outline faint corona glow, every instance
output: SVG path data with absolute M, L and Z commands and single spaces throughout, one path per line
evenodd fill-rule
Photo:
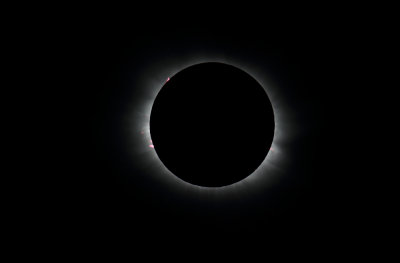
M 210 55 L 202 58 L 185 58 L 172 60 L 167 58 L 152 66 L 145 69 L 140 79 L 134 79 L 132 85 L 140 87 L 141 93 L 133 98 L 132 106 L 126 116 L 128 130 L 127 135 L 132 142 L 132 158 L 139 159 L 143 170 L 160 182 L 164 183 L 172 189 L 183 192 L 210 196 L 221 195 L 236 195 L 240 193 L 248 193 L 250 188 L 252 193 L 257 190 L 264 191 L 285 174 L 285 170 L 290 160 L 290 142 L 297 136 L 299 124 L 297 125 L 294 118 L 295 114 L 285 102 L 284 97 L 279 92 L 279 85 L 273 82 L 263 67 L 245 60 Z M 270 150 L 264 160 L 254 172 L 243 180 L 227 186 L 219 187 L 206 187 L 193 185 L 182 180 L 167 169 L 154 151 L 154 145 L 148 143 L 151 139 L 149 123 L 152 106 L 159 91 L 175 74 L 188 67 L 205 62 L 219 62 L 234 66 L 244 71 L 257 80 L 265 90 L 273 107 L 275 120 L 275 129 L 273 141 Z

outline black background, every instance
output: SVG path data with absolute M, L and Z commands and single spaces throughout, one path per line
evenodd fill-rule
M 21 198 L 31 219 L 27 229 L 34 230 L 34 236 L 47 236 L 64 242 L 91 243 L 114 240 L 142 241 L 146 239 L 176 244 L 174 240 L 190 244 L 215 242 L 223 244 L 227 242 L 244 243 L 280 240 L 281 244 L 290 241 L 299 244 L 308 240 L 320 245 L 337 240 L 346 243 L 349 236 L 358 236 L 357 199 L 354 184 L 359 177 L 349 165 L 354 159 L 348 158 L 349 148 L 348 139 L 356 133 L 350 127 L 349 115 L 352 101 L 349 97 L 355 92 L 353 76 L 358 71 L 352 67 L 357 57 L 358 42 L 354 42 L 360 29 L 348 17 L 341 19 L 332 14 L 265 17 L 265 14 L 246 15 L 220 16 L 187 19 L 177 15 L 173 21 L 170 15 L 131 19 L 132 16 L 102 15 L 85 12 L 72 18 L 64 17 L 53 24 L 48 19 L 29 29 L 29 39 L 41 39 L 29 48 L 34 54 L 28 66 L 39 67 L 41 81 L 35 83 L 36 106 L 40 110 L 34 122 L 36 128 L 30 136 L 35 138 L 35 147 L 30 147 L 33 157 L 32 166 L 39 166 L 40 176 L 31 177 L 27 182 L 32 182 L 29 193 Z M 160 57 L 188 54 L 200 48 L 214 53 L 224 50 L 225 54 L 251 59 L 273 72 L 273 76 L 303 132 L 289 143 L 291 162 L 284 179 L 266 191 L 226 200 L 206 200 L 175 194 L 140 169 L 140 163 L 126 154 L 121 120 L 134 88 L 127 85 L 127 77 L 141 76 L 143 65 L 149 66 Z

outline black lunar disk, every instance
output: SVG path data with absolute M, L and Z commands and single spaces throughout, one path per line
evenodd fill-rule
M 199 186 L 214 187 L 226 186 L 242 180 L 254 172 L 264 160 L 271 146 L 273 140 L 275 123 L 272 105 L 264 89 L 255 79 L 245 72 L 233 66 L 221 63 L 203 63 L 186 68 L 169 79 L 161 89 L 153 103 L 150 119 L 150 132 L 155 151 L 162 162 L 171 172 L 186 182 Z

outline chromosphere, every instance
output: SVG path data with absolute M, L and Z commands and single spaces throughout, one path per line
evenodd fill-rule
M 150 132 L 154 148 L 161 161 L 174 175 L 191 184 L 208 187 L 219 187 L 229 185 L 240 181 L 252 174 L 260 165 L 267 155 L 273 141 L 275 125 L 272 105 L 263 87 L 251 76 L 242 70 L 228 64 L 210 62 L 194 65 L 183 70 L 168 79 L 156 97 L 152 107 L 150 118 Z

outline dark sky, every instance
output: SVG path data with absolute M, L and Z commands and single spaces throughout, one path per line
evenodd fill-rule
M 139 240 L 150 238 L 167 240 L 172 237 L 191 242 L 196 240 L 233 237 L 243 240 L 271 237 L 328 240 L 350 228 L 352 208 L 348 186 L 356 180 L 351 173 L 344 170 L 343 152 L 348 146 L 342 140 L 345 136 L 347 105 L 340 97 L 349 92 L 349 66 L 353 59 L 350 55 L 353 48 L 351 42 L 352 30 L 339 21 L 322 15 L 308 19 L 292 18 L 243 20 L 218 19 L 206 22 L 171 22 L 165 19 L 151 24 L 139 19 L 125 21 L 81 16 L 72 22 L 65 21 L 52 27 L 43 33 L 47 40 L 45 46 L 47 53 L 45 69 L 49 69 L 47 83 L 50 87 L 43 97 L 47 104 L 43 106 L 49 128 L 44 136 L 50 144 L 44 155 L 46 159 L 45 179 L 41 183 L 43 208 L 35 210 L 39 218 L 44 214 L 50 219 L 41 222 L 55 236 L 67 236 L 72 239 L 82 237 L 92 240 L 104 238 L 125 238 Z M 121 118 L 125 113 L 125 106 L 135 92 L 134 87 L 127 85 L 129 79 L 139 77 L 161 58 L 174 57 L 178 60 L 199 50 L 241 58 L 251 61 L 270 72 L 301 131 L 294 139 L 287 142 L 291 161 L 285 169 L 285 177 L 270 188 L 252 194 L 238 195 L 233 198 L 210 201 L 191 195 L 186 196 L 166 188 L 153 177 L 143 172 L 141 160 L 131 158 L 127 153 Z M 138 94 L 131 103 L 142 100 Z

